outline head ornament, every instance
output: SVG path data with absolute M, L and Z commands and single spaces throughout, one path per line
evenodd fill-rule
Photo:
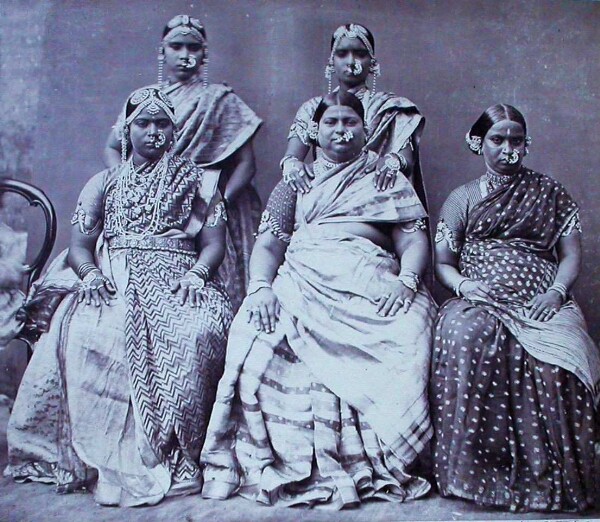
M 381 68 L 374 51 L 374 46 L 369 38 L 369 32 L 364 26 L 357 24 L 348 24 L 338 27 L 333 34 L 332 41 L 331 51 L 328 63 L 325 69 L 325 76 L 328 81 L 328 93 L 331 93 L 331 79 L 334 73 L 334 55 L 338 48 L 343 38 L 354 39 L 359 39 L 363 44 L 367 50 L 371 58 L 369 73 L 373 75 L 373 79 L 372 92 L 375 93 L 376 82 L 376 78 L 381 75 Z M 356 73 L 362 72 L 362 66 Z
M 177 15 L 170 20 L 167 24 L 165 33 L 163 37 L 163 42 L 167 42 L 180 35 L 185 36 L 190 35 L 203 44 L 205 44 L 206 38 L 204 27 L 197 18 L 192 18 L 187 15 Z
M 129 142 L 129 126 L 140 114 L 145 109 L 149 114 L 153 115 L 157 114 L 162 109 L 173 124 L 176 130 L 176 119 L 174 107 L 170 99 L 162 92 L 158 89 L 153 87 L 148 87 L 134 91 L 128 99 L 123 110 L 123 126 L 121 130 L 121 157 L 123 162 L 126 162 Z M 164 140 L 160 144 L 164 144 Z

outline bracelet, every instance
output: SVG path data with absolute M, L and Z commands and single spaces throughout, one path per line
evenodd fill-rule
M 562 283 L 554 282 L 548 289 L 547 291 L 553 290 L 560 294 L 562 301 L 562 303 L 565 303 L 568 299 L 568 291 L 567 287 L 563 284 Z
M 207 265 L 201 264 L 197 264 L 187 272 L 195 275 L 200 278 L 206 283 L 210 278 L 210 269 Z
M 420 282 L 419 276 L 413 272 L 408 271 L 400 274 L 397 278 L 402 284 L 414 292 L 418 292 L 418 286 Z
M 406 159 L 403 155 L 395 153 L 396 152 L 391 152 L 387 154 L 386 153 L 384 165 L 392 171 L 396 173 L 406 171 L 408 167 L 408 163 Z
M 77 269 L 77 273 L 80 279 L 83 280 L 90 273 L 94 270 L 99 270 L 97 266 L 93 263 L 89 262 L 83 262 Z
M 294 155 L 288 154 L 287 154 L 280 160 L 279 165 L 281 171 L 285 170 L 284 169 L 285 163 L 289 160 L 294 159 L 300 161 Z
M 461 297 L 461 287 L 465 282 L 470 281 L 470 279 L 466 277 L 464 277 L 454 288 L 454 293 L 459 297 Z
M 259 290 L 263 288 L 272 288 L 271 283 L 268 281 L 263 279 L 259 279 L 253 280 L 251 279 L 248 285 L 247 294 L 248 296 L 253 294 L 257 292 Z

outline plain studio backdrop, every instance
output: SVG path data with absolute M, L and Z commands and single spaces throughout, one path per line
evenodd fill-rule
M 101 155 L 108 133 L 126 97 L 133 89 L 156 81 L 157 50 L 164 25 L 173 15 L 187 13 L 203 21 L 208 33 L 210 82 L 228 82 L 265 122 L 256 137 L 257 176 L 255 182 L 264 202 L 280 176 L 278 163 L 285 150 L 288 128 L 298 107 L 304 101 L 327 90 L 323 70 L 328 58 L 331 32 L 341 23 L 356 22 L 368 26 L 376 37 L 376 54 L 382 69 L 377 89 L 393 91 L 414 101 L 427 119 L 420 150 L 433 221 L 452 188 L 484 174 L 483 160 L 469 152 L 463 139 L 466 131 L 484 109 L 497 102 L 513 104 L 525 114 L 533 141 L 526 165 L 560 180 L 580 204 L 584 231 L 583 267 L 575 291 L 596 342 L 600 341 L 600 221 L 599 212 L 600 116 L 600 3 L 589 1 L 522 0 L 392 1 L 207 0 L 200 2 L 135 0 L 121 1 L 2 0 L 0 7 L 0 173 L 40 185 L 57 207 L 59 226 L 55 255 L 68 245 L 70 216 L 84 182 L 103 167 Z M 436 285 L 435 293 L 440 300 L 448 296 Z

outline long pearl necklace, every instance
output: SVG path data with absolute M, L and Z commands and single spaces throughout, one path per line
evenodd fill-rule
M 129 227 L 135 222 L 135 218 L 130 218 L 127 211 L 127 204 L 130 198 L 130 188 L 133 184 L 137 175 L 133 162 L 133 158 L 129 160 L 128 164 L 121 172 L 116 184 L 115 191 L 115 202 L 114 207 L 116 230 L 118 236 L 124 236 L 137 239 L 153 235 L 157 232 L 159 225 L 160 206 L 165 192 L 167 178 L 166 174 L 168 166 L 168 154 L 165 153 L 161 159 L 147 176 L 158 177 L 159 184 L 155 194 L 152 197 L 148 196 L 148 203 L 143 207 L 151 216 L 148 225 L 140 232 L 133 232 Z

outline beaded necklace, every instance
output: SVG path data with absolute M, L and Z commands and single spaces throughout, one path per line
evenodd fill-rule
M 114 195 L 114 213 L 116 229 L 116 235 L 138 239 L 156 234 L 159 227 L 160 207 L 165 191 L 167 178 L 166 174 L 169 160 L 169 155 L 165 153 L 157 164 L 145 176 L 158 178 L 159 183 L 154 195 L 150 196 L 136 191 L 136 187 L 140 185 L 137 180 L 142 171 L 136 171 L 132 158 L 128 162 L 126 168 L 122 169 L 116 183 Z M 148 225 L 140 232 L 134 232 L 129 228 L 144 211 L 151 215 Z M 147 195 L 147 204 L 141 205 L 141 195 Z M 128 216 L 128 208 L 132 209 L 133 217 Z

